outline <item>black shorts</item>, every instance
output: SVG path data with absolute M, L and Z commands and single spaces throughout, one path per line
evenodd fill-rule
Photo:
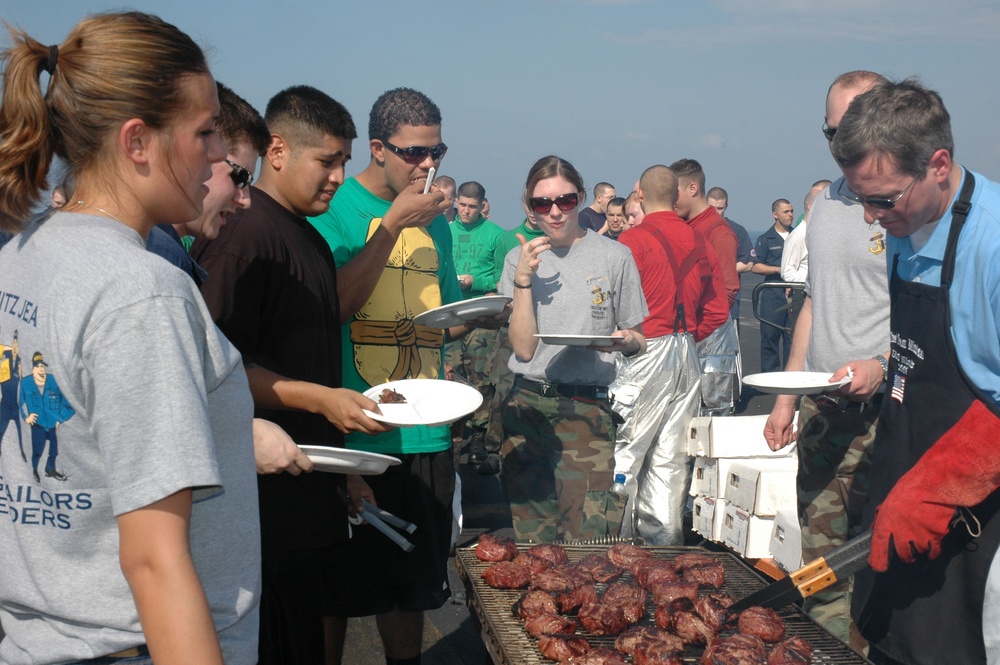
M 377 506 L 418 526 L 413 534 L 401 533 L 416 546 L 409 554 L 369 525 L 354 526 L 352 540 L 332 548 L 331 569 L 343 572 L 324 606 L 329 615 L 355 617 L 386 613 L 394 609 L 406 611 L 422 611 L 440 608 L 450 596 L 447 567 L 452 533 L 452 504 L 455 485 L 455 471 L 452 450 L 397 456 L 403 464 L 389 467 L 384 474 L 364 477 L 374 492 Z
M 327 563 L 334 547 L 298 550 L 268 550 L 262 556 L 262 591 L 260 609 L 259 665 L 281 665 L 285 663 L 323 663 L 325 658 L 323 616 L 334 616 L 323 606 L 329 590 L 339 584 L 339 576 Z

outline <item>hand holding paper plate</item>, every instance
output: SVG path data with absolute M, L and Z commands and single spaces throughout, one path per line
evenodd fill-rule
M 834 391 L 851 382 L 852 376 L 848 375 L 836 382 L 830 383 L 831 374 L 822 372 L 790 371 L 760 373 L 743 377 L 743 384 L 751 386 L 764 393 L 777 394 L 811 395 Z
M 387 424 L 402 427 L 419 425 L 434 426 L 449 424 L 476 410 L 484 400 L 478 390 L 466 384 L 453 381 L 430 379 L 406 379 L 398 381 L 393 381 L 373 387 L 364 392 L 365 396 L 377 402 L 381 414 L 365 410 L 366 414 L 373 419 Z M 385 389 L 393 390 L 406 401 L 397 403 L 380 403 L 380 397 Z

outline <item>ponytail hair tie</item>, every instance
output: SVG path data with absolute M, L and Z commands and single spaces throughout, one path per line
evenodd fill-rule
M 43 69 L 50 75 L 54 74 L 58 59 L 58 45 L 49 45 L 49 53 L 43 65 Z

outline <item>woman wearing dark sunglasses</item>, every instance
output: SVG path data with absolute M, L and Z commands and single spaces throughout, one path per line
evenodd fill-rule
M 615 376 L 614 351 L 631 356 L 645 351 L 641 324 L 647 313 L 636 266 L 628 248 L 579 226 L 578 213 L 586 192 L 581 176 L 570 163 L 553 155 L 539 159 L 529 171 L 523 199 L 527 213 L 545 234 L 529 241 L 519 236 L 520 246 L 508 252 L 498 292 L 514 297 L 509 329 L 514 354 L 509 363 L 516 382 L 503 408 L 503 476 L 518 541 L 547 542 L 558 539 L 585 539 L 618 533 L 624 506 L 623 499 L 609 491 L 613 480 L 615 434 L 607 388 Z M 536 335 L 614 336 L 607 347 L 548 344 Z

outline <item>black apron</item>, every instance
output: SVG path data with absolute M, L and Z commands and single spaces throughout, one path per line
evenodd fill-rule
M 958 238 L 967 216 L 974 185 L 973 175 L 967 170 L 963 187 L 955 204 L 939 288 L 900 279 L 897 274 L 898 261 L 894 261 L 890 287 L 891 309 L 891 343 L 890 376 L 878 424 L 873 455 L 869 502 L 864 513 L 864 527 L 871 527 L 875 511 L 898 480 L 979 399 L 997 414 L 997 410 L 968 379 L 961 369 L 950 331 L 949 288 L 953 277 Z M 891 556 L 889 571 L 880 574 L 868 569 L 856 575 L 852 613 L 862 634 L 887 656 L 902 663 L 922 665 L 986 663 L 982 634 L 982 610 L 986 580 L 994 553 L 1000 545 L 1000 519 L 994 519 L 1000 507 L 1000 490 L 971 510 L 983 528 L 980 537 L 972 538 L 964 527 L 958 525 L 943 539 L 941 556 L 931 561 L 919 556 L 915 564 L 906 564 Z

